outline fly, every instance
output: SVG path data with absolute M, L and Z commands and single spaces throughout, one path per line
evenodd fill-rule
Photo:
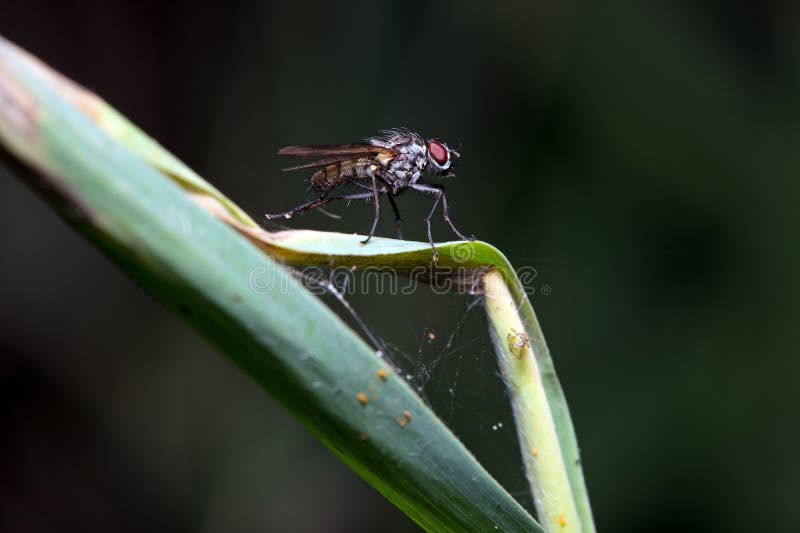
M 379 196 L 387 195 L 395 216 L 398 238 L 402 239 L 401 220 L 395 198 L 409 189 L 435 196 L 432 208 L 426 219 L 428 239 L 433 251 L 435 261 L 439 257 L 432 238 L 431 220 L 441 201 L 444 219 L 461 240 L 475 240 L 462 234 L 451 221 L 443 184 L 424 183 L 423 177 L 427 174 L 440 177 L 456 176 L 452 171 L 454 159 L 461 157 L 459 153 L 438 139 L 425 139 L 418 134 L 405 130 L 389 130 L 378 136 L 369 138 L 365 144 L 353 144 L 318 146 L 291 146 L 280 149 L 278 155 L 306 158 L 319 157 L 317 161 L 288 168 L 283 170 L 316 169 L 310 179 L 313 189 L 321 194 L 318 198 L 283 213 L 266 215 L 267 219 L 288 218 L 318 208 L 334 200 L 346 200 L 373 199 L 375 212 L 374 220 L 367 238 L 361 242 L 365 245 L 374 235 L 380 216 Z M 366 192 L 330 196 L 337 188 L 350 183 Z

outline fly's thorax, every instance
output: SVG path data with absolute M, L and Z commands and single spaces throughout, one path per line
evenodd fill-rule
M 426 144 L 423 138 L 417 134 L 403 130 L 387 132 L 387 136 L 372 138 L 369 142 L 374 145 L 384 147 L 394 151 L 397 155 L 380 162 L 385 166 L 384 176 L 391 182 L 395 191 L 401 190 L 422 177 L 428 162 Z
M 414 146 L 425 148 L 425 141 L 420 135 L 406 130 L 389 130 L 384 132 L 384 135 L 370 138 L 368 141 L 372 146 L 379 146 L 390 149 L 396 152 L 405 153 L 413 149 Z
M 403 187 L 420 179 L 427 165 L 427 159 L 425 155 L 413 154 L 408 153 L 398 155 L 391 161 L 387 167 L 387 173 L 391 178 Z

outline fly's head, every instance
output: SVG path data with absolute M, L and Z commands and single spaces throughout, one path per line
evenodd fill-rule
M 442 141 L 435 139 L 429 139 L 427 142 L 427 157 L 430 168 L 435 175 L 446 177 L 455 176 L 453 170 L 454 161 L 460 157 L 459 152 L 451 148 Z

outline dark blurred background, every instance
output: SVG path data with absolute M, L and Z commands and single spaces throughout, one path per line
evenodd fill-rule
M 463 231 L 499 246 L 516 265 L 536 268 L 534 300 L 572 410 L 597 524 L 601 531 L 795 531 L 800 527 L 798 433 L 798 249 L 800 145 L 800 12 L 793 2 L 555 2 L 508 3 L 399 1 L 350 3 L 268 2 L 53 2 L 31 0 L 3 5 L 0 33 L 108 100 L 253 215 L 289 209 L 307 197 L 305 174 L 282 175 L 275 149 L 286 144 L 354 142 L 383 128 L 404 126 L 462 145 L 458 176 L 447 183 L 453 218 Z M 0 529 L 4 531 L 414 531 L 417 527 L 347 468 L 232 365 L 136 286 L 9 173 L 0 168 L 0 414 Z M 353 296 L 353 304 L 448 425 L 523 505 L 533 508 L 516 449 L 513 425 L 480 308 L 470 296 L 436 296 L 422 289 L 410 297 Z M 370 206 L 332 206 L 340 221 L 315 213 L 290 220 L 290 227 L 365 232 L 371 219 Z M 422 240 L 429 198 L 401 197 L 407 237 Z M 452 238 L 439 219 L 433 229 L 438 241 Z M 385 217 L 379 233 L 393 236 L 392 217 Z

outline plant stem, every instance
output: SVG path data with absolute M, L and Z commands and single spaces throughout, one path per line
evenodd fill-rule
M 579 532 L 583 531 L 556 429 L 531 338 L 519 313 L 517 305 L 501 273 L 494 268 L 483 274 L 483 285 L 485 293 L 485 306 L 491 326 L 492 335 L 501 371 L 509 390 L 523 459 L 540 523 L 549 531 Z

